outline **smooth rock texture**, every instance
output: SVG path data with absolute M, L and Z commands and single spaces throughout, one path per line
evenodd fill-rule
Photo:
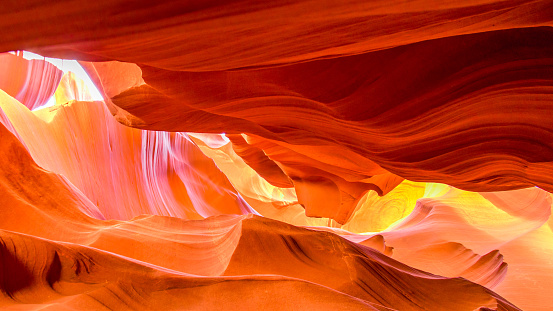
M 8 310 L 550 310 L 553 281 L 553 4 L 550 0 L 390 1 L 279 0 L 267 2 L 245 0 L 217 1 L 33 0 L 0 2 L 0 308 Z M 21 50 L 78 61 L 104 98 L 95 102 L 85 82 L 45 60 L 26 60 Z

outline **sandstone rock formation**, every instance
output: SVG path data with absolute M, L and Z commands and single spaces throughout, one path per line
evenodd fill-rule
M 550 310 L 553 281 L 553 2 L 546 0 L 524 1 L 471 0 L 442 3 L 425 0 L 401 1 L 278 0 L 274 1 L 45 1 L 7 1 L 0 6 L 0 309 L 13 310 Z M 89 85 L 45 60 L 25 60 L 22 49 L 50 57 L 78 60 L 95 85 Z M 93 101 L 89 87 L 96 87 L 104 99 Z

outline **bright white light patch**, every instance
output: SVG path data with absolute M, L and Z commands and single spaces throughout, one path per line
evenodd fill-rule
M 54 65 L 65 73 L 70 71 L 74 73 L 76 77 L 77 77 L 84 81 L 85 84 L 88 88 L 90 94 L 93 100 L 98 101 L 103 101 L 103 97 L 93 83 L 90 78 L 85 71 L 79 64 L 76 60 L 68 60 L 53 58 L 44 57 L 40 55 L 27 51 L 23 51 L 23 58 L 28 60 L 35 59 L 44 60 Z M 46 104 L 36 108 L 33 110 L 54 106 L 56 103 L 54 94 L 47 102 Z M 11 52 L 9 53 L 15 54 L 15 52 Z

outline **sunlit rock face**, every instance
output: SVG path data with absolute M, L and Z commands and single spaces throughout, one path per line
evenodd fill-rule
M 376 1 L 155 1 L 25 1 L 0 3 L 0 236 L 0 309 L 10 310 L 550 310 L 553 281 L 553 35 L 553 4 L 549 1 L 460 1 L 448 3 Z M 88 76 L 85 80 L 43 59 L 26 60 L 21 50 L 78 61 Z

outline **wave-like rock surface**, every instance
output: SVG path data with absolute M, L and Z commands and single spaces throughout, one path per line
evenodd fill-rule
M 411 180 L 446 183 L 470 191 L 492 191 L 518 189 L 535 185 L 552 191 L 552 131 L 547 113 L 551 108 L 551 65 L 553 12 L 550 1 L 476 1 L 435 5 L 420 0 L 408 4 L 354 1 L 348 2 L 279 1 L 269 4 L 254 4 L 244 1 L 225 3 L 214 1 L 198 4 L 166 1 L 154 4 L 137 3 L 130 7 L 123 1 L 101 1 L 91 6 L 69 1 L 63 5 L 46 1 L 32 5 L 24 3 L 6 5 L 1 26 L 14 30 L 5 36 L 0 51 L 29 48 L 51 56 L 69 56 L 85 60 L 116 60 L 140 64 L 142 78 L 130 69 L 136 83 L 122 83 L 130 74 L 119 75 L 120 69 L 92 70 L 104 82 L 111 111 L 125 124 L 152 130 L 246 134 L 250 136 L 254 148 L 259 148 L 287 174 L 286 179 L 273 164 L 257 171 L 268 180 L 282 185 L 293 181 L 302 204 L 310 215 L 329 216 L 343 223 L 347 220 L 360 197 L 368 190 L 388 191 L 381 182 L 392 188 L 402 179 L 372 178 L 389 172 Z M 60 22 L 39 27 L 50 14 L 55 16 L 65 11 L 64 20 L 71 20 L 71 28 Z M 269 163 L 266 158 L 256 157 L 260 163 Z M 25 22 L 27 28 L 15 28 Z
M 184 309 L 366 310 L 549 310 L 553 271 L 552 197 L 553 187 L 553 4 L 550 0 L 516 1 L 477 0 L 437 3 L 426 1 L 350 1 L 278 0 L 267 3 L 252 1 L 50 1 L 10 1 L 0 4 L 0 52 L 28 49 L 46 56 L 79 59 L 105 100 L 93 102 L 83 82 L 43 60 L 26 61 L 18 51 L 0 56 L 0 308 L 10 310 L 176 310 Z M 56 103 L 54 107 L 33 111 L 47 101 Z
M 551 190 L 551 182 L 545 177 L 551 168 L 552 149 L 550 144 L 552 130 L 547 122 L 551 108 L 551 61 L 553 31 L 547 28 L 531 28 L 486 33 L 434 40 L 367 54 L 276 67 L 222 72 L 180 72 L 142 66 L 142 76 L 147 84 L 131 88 L 112 98 L 113 103 L 134 116 L 129 125 L 159 130 L 206 132 L 247 133 L 260 138 L 262 146 L 266 138 L 278 145 L 273 148 L 265 147 L 266 153 L 275 160 L 286 163 L 288 153 L 279 154 L 278 144 L 286 148 L 344 170 L 350 163 L 352 174 L 363 172 L 370 177 L 383 171 L 380 167 L 412 180 L 443 182 L 471 191 L 507 190 L 535 185 Z M 360 181 L 365 178 L 341 173 L 340 177 L 349 181 Z M 306 159 L 299 163 L 313 166 Z M 339 155 L 343 158 L 341 162 L 334 158 Z
M 212 308 L 224 303 L 231 309 L 266 306 L 270 309 L 292 309 L 301 304 L 310 309 L 330 308 L 334 309 L 385 310 L 389 308 L 417 310 L 442 308 L 465 310 L 486 307 L 513 310 L 518 309 L 490 290 L 465 280 L 439 277 L 406 266 L 374 250 L 357 245 L 333 234 L 303 229 L 275 221 L 251 216 L 222 216 L 199 221 L 188 221 L 157 216 L 140 217 L 129 221 L 100 220 L 86 216 L 82 211 L 93 208 L 88 200 L 79 201 L 79 192 L 60 182 L 63 178 L 39 168 L 16 138 L 2 126 L 1 147 L 4 154 L 17 156 L 13 158 L 2 158 L 2 165 L 10 168 L 1 173 L 2 206 L 10 206 L 10 214 L 1 221 L 2 307 L 33 310 L 37 308 L 64 309 L 141 309 L 154 310 L 159 308 L 178 309 L 185 305 L 193 309 Z M 246 293 L 264 291 L 245 304 L 239 302 Z
M 377 177 L 391 173 L 412 180 L 446 183 L 465 190 L 478 191 L 510 190 L 536 185 L 548 191 L 552 190 L 551 172 L 553 155 L 552 136 L 548 113 L 551 109 L 551 62 L 553 31 L 549 28 L 529 28 L 499 31 L 437 39 L 370 53 L 281 66 L 205 72 L 173 71 L 140 65 L 144 82 L 131 84 L 111 94 L 112 112 L 124 124 L 147 129 L 238 134 L 246 132 L 251 151 L 261 149 L 268 158 L 257 156 L 241 147 L 250 165 L 269 181 L 282 186 L 292 180 L 301 203 L 311 215 L 331 217 L 343 223 L 347 220 L 360 197 L 369 189 L 384 194 L 400 182 Z M 121 79 L 110 66 L 91 66 L 100 83 L 118 85 Z

